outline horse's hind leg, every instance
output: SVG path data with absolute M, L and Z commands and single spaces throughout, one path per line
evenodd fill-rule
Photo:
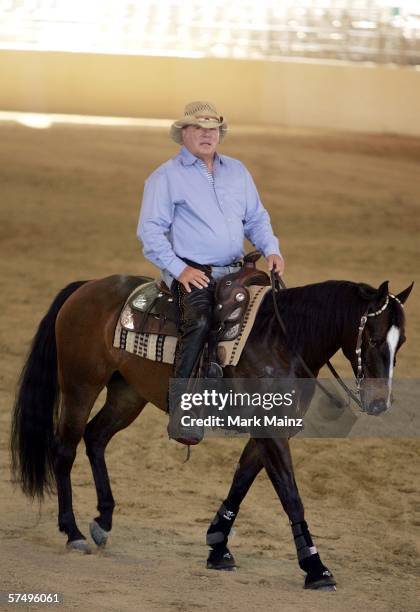
M 112 526 L 112 517 L 115 504 L 111 489 L 105 458 L 105 448 L 114 434 L 130 425 L 146 405 L 146 401 L 117 373 L 107 385 L 108 389 L 106 401 L 103 407 L 87 425 L 84 436 L 86 451 L 90 461 L 96 488 L 98 501 L 97 508 L 99 514 L 90 525 L 90 532 L 93 539 L 98 546 L 104 546 Z
M 258 449 L 255 440 L 250 439 L 246 445 L 243 451 L 236 469 L 232 484 L 227 497 L 218 510 L 207 532 L 206 540 L 211 549 L 207 562 L 207 568 L 221 570 L 233 570 L 236 566 L 235 561 L 227 546 L 228 541 L 228 537 L 239 510 L 241 504 L 256 477 L 263 467 L 263 463 Z
M 72 502 L 71 470 L 75 459 L 77 446 L 83 434 L 90 412 L 97 397 L 101 391 L 101 387 L 85 386 L 70 388 L 62 391 L 62 401 L 60 415 L 54 447 L 54 469 L 57 487 L 58 503 L 59 510 L 58 515 L 58 524 L 60 531 L 66 533 L 68 539 L 67 546 L 89 554 L 90 550 L 85 537 L 78 529 L 73 511 Z

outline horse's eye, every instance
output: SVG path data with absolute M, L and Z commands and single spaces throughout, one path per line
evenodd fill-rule
M 369 346 L 374 347 L 378 345 L 380 341 L 375 338 L 371 337 L 370 337 L 368 341 L 369 345 Z

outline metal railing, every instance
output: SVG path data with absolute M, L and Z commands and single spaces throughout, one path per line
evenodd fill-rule
M 420 65 L 420 1 L 386 0 L 301 0 L 296 2 L 267 0 L 252 1 L 188 0 L 142 0 L 136 1 L 110 0 L 0 0 L 0 48 L 36 49 L 133 54 L 154 54 L 205 57 L 223 57 L 257 59 L 310 58 Z

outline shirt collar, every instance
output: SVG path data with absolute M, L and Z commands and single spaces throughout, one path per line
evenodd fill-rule
M 181 163 L 185 166 L 193 165 L 198 159 L 200 159 L 195 156 L 183 145 L 180 150 L 179 154 Z M 216 151 L 215 158 L 215 163 L 223 163 L 223 161 L 222 156 L 220 156 Z

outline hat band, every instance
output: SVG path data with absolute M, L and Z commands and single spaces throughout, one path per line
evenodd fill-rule
M 177 128 L 182 128 L 186 127 L 190 125 L 198 125 L 202 127 L 214 128 L 215 127 L 222 127 L 223 123 L 217 118 L 205 118 L 207 119 L 194 117 L 189 118 L 185 117 L 180 120 L 175 122 L 174 125 Z
M 224 122 L 223 121 L 223 117 L 216 116 L 212 116 L 204 115 L 206 116 L 195 115 L 194 118 L 200 121 L 216 121 L 220 123 Z

